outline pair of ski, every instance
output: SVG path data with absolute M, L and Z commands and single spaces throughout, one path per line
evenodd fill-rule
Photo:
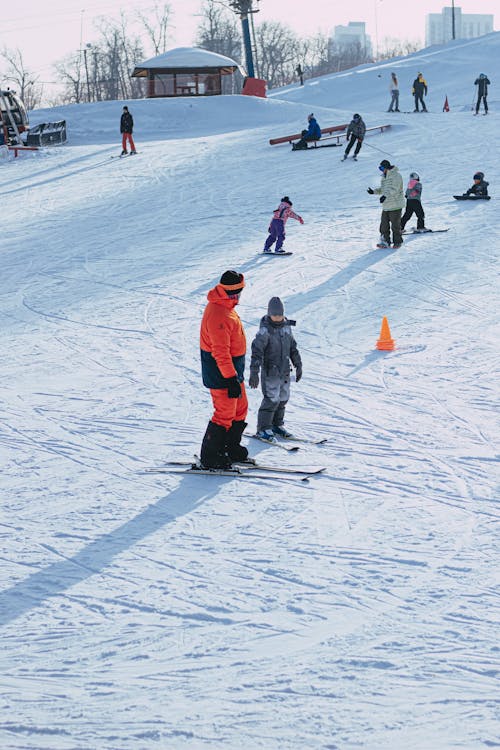
M 194 462 L 186 461 L 169 461 L 164 466 L 146 469 L 146 473 L 199 475 L 204 476 L 217 476 L 238 478 L 271 479 L 289 480 L 307 482 L 311 476 L 318 475 L 325 471 L 325 467 L 310 469 L 304 469 L 272 466 L 258 463 L 255 459 L 250 458 L 242 462 L 234 462 L 231 469 L 209 469 L 202 466 L 199 459 L 196 455 Z
M 244 433 L 249 437 L 260 441 L 267 444 L 284 450 L 290 452 L 297 452 L 301 447 L 297 445 L 287 445 L 286 442 L 297 442 L 312 445 L 321 445 L 327 443 L 327 438 L 317 439 L 312 439 L 296 437 L 292 435 L 287 438 L 284 437 L 279 440 L 275 437 L 268 439 L 255 434 L 248 435 L 250 434 Z
M 402 234 L 418 234 L 416 235 L 431 233 L 441 233 L 449 231 L 449 228 L 445 228 L 436 230 L 426 228 L 425 230 L 420 230 L 420 231 L 416 229 L 408 230 L 404 230 L 403 229 Z

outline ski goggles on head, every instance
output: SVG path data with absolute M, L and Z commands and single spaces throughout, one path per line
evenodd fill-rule
M 382 173 L 384 172 L 386 168 L 381 165 L 379 165 L 378 168 Z
M 238 288 L 240 289 L 228 290 L 226 288 L 226 293 L 229 299 L 239 299 L 240 295 L 243 290 L 243 288 Z

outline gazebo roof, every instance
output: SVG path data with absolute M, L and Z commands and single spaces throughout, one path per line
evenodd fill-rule
M 160 70 L 164 72 L 182 72 L 202 70 L 206 72 L 211 71 L 219 71 L 223 73 L 228 73 L 232 72 L 240 67 L 238 63 L 230 58 L 204 49 L 198 48 L 179 47 L 170 50 L 156 57 L 147 60 L 135 66 L 132 77 L 146 77 L 149 70 Z

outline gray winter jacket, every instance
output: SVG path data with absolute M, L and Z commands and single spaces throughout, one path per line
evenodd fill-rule
M 258 373 L 262 367 L 262 375 L 285 377 L 290 374 L 290 359 L 295 368 L 302 366 L 301 359 L 291 328 L 295 325 L 295 321 L 289 321 L 286 317 L 281 323 L 274 323 L 267 314 L 260 320 L 260 327 L 252 343 L 252 352 L 250 366 L 250 372 Z
M 350 135 L 354 135 L 357 138 L 363 140 L 365 135 L 366 130 L 366 126 L 361 117 L 358 121 L 351 120 L 346 132 L 347 139 Z

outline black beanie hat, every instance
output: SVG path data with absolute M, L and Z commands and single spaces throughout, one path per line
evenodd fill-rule
M 279 297 L 273 297 L 269 300 L 268 307 L 268 316 L 284 316 L 284 305 Z
M 384 168 L 385 169 L 390 169 L 391 167 L 391 165 L 389 161 L 384 159 L 384 160 L 381 161 L 380 166 Z
M 285 202 L 289 204 L 291 206 L 293 205 L 289 197 L 287 196 L 285 196 L 281 198 L 281 202 Z
M 228 294 L 232 293 L 236 293 L 242 290 L 245 286 L 243 273 L 241 274 L 233 270 L 226 270 L 222 275 L 219 283 L 221 284 Z

